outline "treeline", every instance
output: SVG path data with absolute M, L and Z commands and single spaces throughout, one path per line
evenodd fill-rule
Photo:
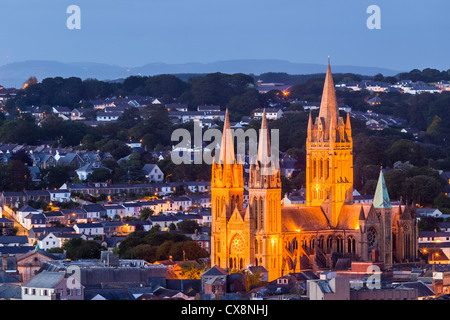
M 182 234 L 167 232 L 159 232 L 157 228 L 152 228 L 149 232 L 137 231 L 132 233 L 123 241 L 122 241 L 117 250 L 120 258 L 127 259 L 143 259 L 151 263 L 160 260 L 166 260 L 171 257 L 175 260 L 197 260 L 201 258 L 205 258 L 209 256 L 209 254 L 190 238 Z
M 76 77 L 66 78 L 57 77 L 44 79 L 41 83 L 32 84 L 20 91 L 14 99 L 8 100 L 4 109 L 13 115 L 18 115 L 18 111 L 24 107 L 33 105 L 41 107 L 45 110 L 51 106 L 66 106 L 72 109 L 78 107 L 88 108 L 92 107 L 89 101 L 96 99 L 109 97 L 144 96 L 149 96 L 162 99 L 163 103 L 170 103 L 175 102 L 187 104 L 190 109 L 194 110 L 198 105 L 211 104 L 228 107 L 235 118 L 247 115 L 255 108 L 268 105 L 271 96 L 260 95 L 256 89 L 253 77 L 245 74 L 233 74 L 213 73 L 202 76 L 190 77 L 186 82 L 173 75 L 141 76 L 130 76 L 122 81 L 110 82 L 92 79 L 82 80 Z

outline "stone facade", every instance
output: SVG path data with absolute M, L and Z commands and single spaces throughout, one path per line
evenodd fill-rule
M 242 164 L 236 162 L 232 135 L 227 113 L 225 119 L 219 161 L 212 166 L 211 196 L 212 212 L 211 263 L 228 270 L 241 270 L 250 265 L 263 266 L 268 270 L 270 281 L 290 272 L 299 272 L 305 269 L 335 268 L 338 264 L 350 261 L 366 261 L 381 262 L 388 267 L 395 263 L 414 261 L 417 257 L 417 226 L 414 207 L 406 205 L 392 206 L 381 169 L 373 203 L 353 203 L 353 145 L 351 124 L 348 114 L 346 120 L 339 116 L 331 70 L 328 65 L 319 115 L 314 122 L 310 114 L 307 131 L 306 152 L 306 204 L 283 206 L 281 200 L 280 165 L 263 160 L 272 159 L 267 119 L 263 116 L 258 145 L 258 160 L 251 165 L 248 186 L 249 199 L 247 208 L 243 208 L 243 193 L 244 189 Z

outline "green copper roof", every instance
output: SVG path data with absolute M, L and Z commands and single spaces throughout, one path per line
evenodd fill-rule
M 373 204 L 375 208 L 392 208 L 391 205 L 389 196 L 384 177 L 383 172 L 383 170 L 380 170 L 380 174 L 377 185 L 373 201 Z

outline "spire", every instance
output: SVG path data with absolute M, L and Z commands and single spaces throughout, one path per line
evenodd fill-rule
M 218 164 L 233 164 L 236 162 L 235 159 L 234 148 L 233 137 L 230 126 L 228 109 L 226 109 L 224 124 L 222 135 L 222 142 L 221 140 L 219 159 Z
M 266 115 L 266 110 L 264 109 L 263 113 L 261 126 L 259 139 L 258 146 L 258 154 L 257 161 L 259 161 L 263 163 L 264 164 L 268 164 L 269 161 L 271 156 L 271 149 L 269 131 Z
M 324 118 L 326 125 L 330 125 L 332 127 L 336 128 L 337 118 L 338 114 L 338 110 L 335 92 L 335 89 L 331 71 L 330 63 L 328 60 L 328 66 L 324 86 L 319 114 L 319 118 Z
M 380 170 L 380 174 L 376 188 L 374 197 L 373 202 L 373 206 L 376 208 L 392 208 L 391 205 L 389 196 L 388 191 L 386 186 L 382 168 Z
M 350 116 L 348 111 L 347 113 L 347 116 L 345 126 L 345 130 L 351 130 Z
M 313 126 L 312 121 L 312 116 L 311 111 L 310 109 L 308 123 L 307 131 L 310 132 L 312 129 L 312 124 Z
M 362 205 L 361 206 L 359 217 L 359 220 L 362 221 L 366 220 L 365 215 L 364 209 Z

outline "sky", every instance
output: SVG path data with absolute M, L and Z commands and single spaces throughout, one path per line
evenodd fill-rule
M 221 0 L 16 0 L 12 1 L 0 0 L 0 65 L 30 60 L 51 60 L 63 62 L 99 62 L 128 67 L 135 67 L 154 62 L 172 63 L 207 62 L 240 59 L 277 59 L 295 62 L 324 64 L 328 56 L 337 65 L 371 66 L 402 70 L 421 69 L 429 67 L 444 70 L 449 69 L 450 45 L 448 38 L 449 30 L 450 0 L 313 0 Z M 66 12 L 69 5 L 77 5 L 80 9 L 81 30 L 68 30 L 66 22 L 70 15 Z M 380 9 L 381 29 L 369 29 L 366 23 L 371 14 L 366 12 L 369 5 L 377 5 Z

